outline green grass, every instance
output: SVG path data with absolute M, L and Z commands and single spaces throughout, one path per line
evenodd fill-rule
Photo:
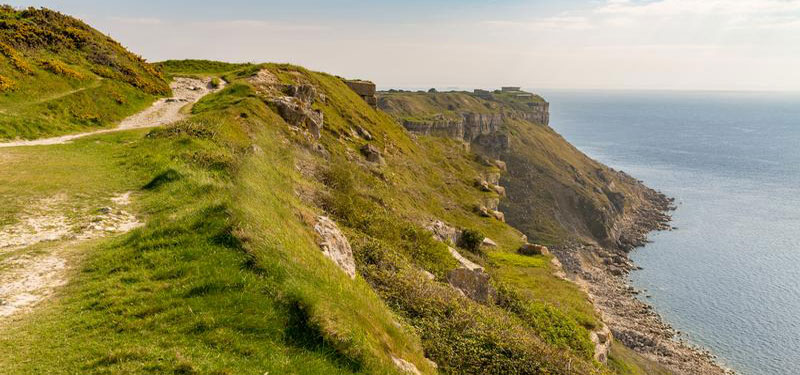
M 672 373 L 659 364 L 644 358 L 618 342 L 613 342 L 608 361 L 608 366 L 620 375 L 668 375 Z
M 238 70 L 253 65 L 248 63 L 230 63 L 217 61 L 188 59 L 183 60 L 168 60 L 155 63 L 155 66 L 171 75 L 182 75 L 201 76 L 220 75 Z
M 108 127 L 147 106 L 155 97 L 167 94 L 170 88 L 160 73 L 139 57 L 130 53 L 116 42 L 78 20 L 46 9 L 34 9 L 16 10 L 7 6 L 0 6 L 0 92 L 0 140 L 19 138 L 30 139 Z

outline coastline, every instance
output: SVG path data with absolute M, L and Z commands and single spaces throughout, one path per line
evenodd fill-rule
M 629 284 L 628 273 L 639 268 L 629 258 L 630 251 L 648 244 L 647 235 L 654 231 L 671 230 L 669 212 L 675 210 L 672 199 L 639 183 L 643 190 L 642 205 L 619 217 L 620 234 L 617 248 L 611 248 L 593 244 L 572 243 L 550 249 L 560 261 L 569 278 L 585 291 L 606 325 L 611 329 L 613 338 L 647 358 L 661 364 L 677 375 L 731 375 L 736 374 L 733 370 L 725 368 L 717 362 L 716 357 L 708 350 L 689 343 L 655 311 L 653 307 L 636 297 L 641 293 Z

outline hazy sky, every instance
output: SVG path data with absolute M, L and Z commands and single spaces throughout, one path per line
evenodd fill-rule
M 49 1 L 10 1 L 13 6 L 44 6 L 77 16 L 151 61 L 174 58 L 204 58 L 230 61 L 289 62 L 348 77 L 370 78 L 381 87 L 492 87 L 511 84 L 534 88 L 591 88 L 800 90 L 800 0 L 486 0 L 408 0 L 398 1 L 360 0 L 334 1 L 300 0 L 266 1 L 244 0 L 209 1 L 141 0 L 135 1 L 57 0 Z

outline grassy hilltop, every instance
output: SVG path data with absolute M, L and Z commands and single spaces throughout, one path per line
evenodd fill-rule
M 0 77 L 7 83 L 0 94 L 0 137 L 32 138 L 107 126 L 169 91 L 164 76 L 215 76 L 228 82 L 226 89 L 203 98 L 191 108 L 191 117 L 163 128 L 129 131 L 89 137 L 61 145 L 0 150 L 0 223 L 15 223 L 31 203 L 49 196 L 64 195 L 75 217 L 85 214 L 120 191 L 132 191 L 133 210 L 145 225 L 121 236 L 84 242 L 64 241 L 37 245 L 33 252 L 48 252 L 48 246 L 68 246 L 71 268 L 67 285 L 25 317 L 0 324 L 0 372 L 8 374 L 138 373 L 223 374 L 402 374 L 398 359 L 426 374 L 660 374 L 658 367 L 615 343 L 608 365 L 595 361 L 590 332 L 602 324 L 585 294 L 572 283 L 558 277 L 550 254 L 526 256 L 515 251 L 525 242 L 520 231 L 503 222 L 477 213 L 474 206 L 499 194 L 476 187 L 475 181 L 501 170 L 453 139 L 411 135 L 390 115 L 369 106 L 338 77 L 290 65 L 243 65 L 188 60 L 150 65 L 81 22 L 51 11 L 0 9 L 0 39 L 4 58 L 0 58 Z M 486 268 L 497 297 L 483 303 L 468 298 L 447 284 L 447 274 L 459 266 L 444 243 L 434 239 L 424 226 L 435 219 L 495 240 L 497 247 L 460 246 L 457 252 Z M 320 136 L 283 118 L 275 100 L 289 87 L 313 86 L 313 107 L 325 116 Z M 321 214 L 334 219 L 352 246 L 357 274 L 352 280 L 321 252 L 314 226 Z M 530 142 L 552 142 L 555 133 L 519 130 L 518 138 Z M 365 144 L 380 152 L 379 162 L 364 157 Z
M 18 138 L 34 138 L 108 126 L 145 107 L 154 97 L 169 93 L 169 88 L 161 72 L 138 56 L 129 52 L 118 43 L 79 20 L 45 9 L 33 9 L 17 10 L 8 6 L 0 6 L 0 140 Z

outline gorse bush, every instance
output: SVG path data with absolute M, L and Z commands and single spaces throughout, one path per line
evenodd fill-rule
M 9 78 L 0 75 L 0 92 L 11 91 L 9 90 L 13 89 L 15 84 L 14 81 Z
M 464 229 L 459 239 L 459 243 L 456 245 L 477 254 L 481 254 L 481 245 L 486 237 L 482 233 L 476 230 L 470 229 Z
M 70 68 L 62 62 L 55 60 L 47 60 L 41 62 L 42 67 L 46 70 L 56 74 L 76 79 L 83 79 L 84 77 L 82 74 Z

